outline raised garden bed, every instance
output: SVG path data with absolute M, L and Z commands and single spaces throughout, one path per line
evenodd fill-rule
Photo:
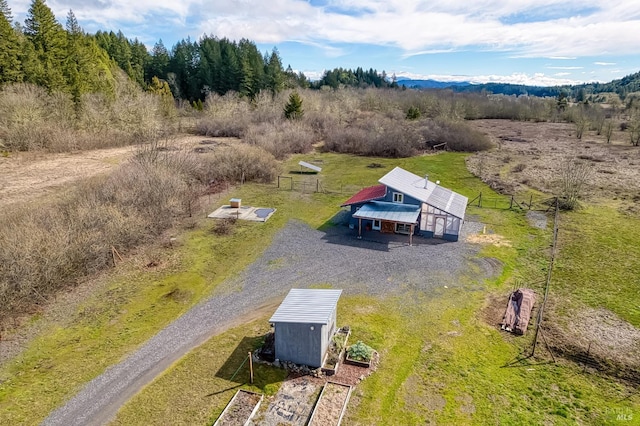
M 214 426 L 227 426 L 248 425 L 250 420 L 257 411 L 264 397 L 263 395 L 241 389 L 237 391 L 235 395 L 227 405 L 214 424 Z
M 335 426 L 339 426 L 345 413 L 351 392 L 351 386 L 331 382 L 327 382 L 323 388 L 317 403 L 311 415 L 308 425 Z
M 375 352 L 372 348 L 363 343 L 359 341 L 347 349 L 345 358 L 345 362 L 349 364 L 367 368 L 371 367 L 371 360 Z
M 321 371 L 328 376 L 336 374 L 341 360 L 342 360 L 350 332 L 350 328 L 346 326 L 337 330 L 334 335 L 325 356 Z

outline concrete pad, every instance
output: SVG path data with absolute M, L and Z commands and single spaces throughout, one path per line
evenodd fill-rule
M 245 220 L 259 222 L 265 222 L 275 213 L 276 209 L 272 208 L 255 207 L 247 206 L 242 206 L 238 208 L 231 207 L 230 205 L 224 205 L 208 215 L 208 218 L 223 219 L 232 219 Z

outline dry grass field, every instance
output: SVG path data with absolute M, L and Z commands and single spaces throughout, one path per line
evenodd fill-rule
M 592 178 L 587 188 L 587 194 L 597 198 L 640 200 L 640 148 L 630 145 L 627 132 L 615 131 L 610 144 L 607 144 L 605 138 L 594 131 L 585 132 L 581 140 L 576 138 L 576 126 L 570 123 L 526 122 L 503 120 L 476 120 L 469 122 L 473 127 L 489 136 L 496 146 L 494 150 L 476 154 L 468 158 L 468 167 L 498 191 L 511 194 L 532 188 L 547 193 L 553 193 L 557 185 L 560 173 L 568 160 L 575 160 L 586 163 L 592 168 Z
M 78 181 L 111 172 L 126 160 L 136 154 L 141 147 L 134 145 L 130 146 L 95 150 L 79 151 L 68 153 L 49 153 L 40 151 L 14 152 L 7 156 L 0 156 L 0 207 L 19 202 L 35 200 L 48 195 L 55 195 L 57 191 L 65 188 Z M 161 142 L 168 149 L 179 149 L 192 151 L 207 150 L 214 144 L 227 144 L 238 143 L 236 138 L 214 138 L 202 136 L 186 135 L 180 135 Z

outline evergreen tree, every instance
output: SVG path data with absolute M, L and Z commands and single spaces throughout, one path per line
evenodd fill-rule
M 155 94 L 159 96 L 162 107 L 163 114 L 167 117 L 173 117 L 176 115 L 174 99 L 171 91 L 167 81 L 161 80 L 154 76 L 149 86 L 148 91 Z
M 112 75 L 110 61 L 107 53 L 98 46 L 94 38 L 85 35 L 73 13 L 70 9 L 66 22 L 67 34 L 67 52 L 64 69 L 64 73 L 68 84 L 69 90 L 78 107 L 83 94 L 94 92 L 113 94 L 115 82 Z
M 13 19 L 13 17 L 11 13 L 11 10 L 6 0 L 0 0 L 0 14 L 3 15 L 10 23 Z
M 66 35 L 60 23 L 58 23 L 51 9 L 46 5 L 44 0 L 33 0 L 29 9 L 25 23 L 25 34 L 33 45 L 38 60 L 42 65 L 42 72 L 35 75 L 35 83 L 46 87 L 50 90 L 58 90 L 63 91 L 67 88 L 63 73 L 63 65 L 66 52 Z
M 162 79 L 166 77 L 167 72 L 170 60 L 169 52 L 164 45 L 161 39 L 154 45 L 152 52 L 151 58 L 148 64 L 148 68 L 146 72 L 146 77 L 148 81 L 155 77 Z
M 282 90 L 284 86 L 284 74 L 281 60 L 277 48 L 274 48 L 270 56 L 265 58 L 265 77 L 266 79 L 265 88 L 271 91 L 274 95 Z
M 12 19 L 11 11 L 5 0 L 0 0 L 0 84 L 7 82 L 17 82 L 23 80 L 23 75 L 20 58 L 21 52 L 20 40 L 16 32 L 12 27 L 11 23 Z
M 192 102 L 200 98 L 200 80 L 198 76 L 198 71 L 199 55 L 197 43 L 192 43 L 188 37 L 187 40 L 183 40 L 179 42 L 173 47 L 169 66 L 169 71 L 175 76 L 170 84 L 174 96 L 180 97 L 188 100 Z M 172 83 L 175 87 L 171 86 Z
M 287 103 L 284 108 L 284 112 L 285 118 L 292 120 L 302 118 L 304 114 L 302 107 L 302 100 L 299 95 L 295 90 L 291 94 Z

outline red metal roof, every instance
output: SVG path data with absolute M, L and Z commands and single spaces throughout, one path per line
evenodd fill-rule
M 354 204 L 363 203 L 369 201 L 375 200 L 384 197 L 386 194 L 386 185 L 376 185 L 369 187 L 365 188 L 360 191 L 343 203 L 341 206 L 346 206 Z

